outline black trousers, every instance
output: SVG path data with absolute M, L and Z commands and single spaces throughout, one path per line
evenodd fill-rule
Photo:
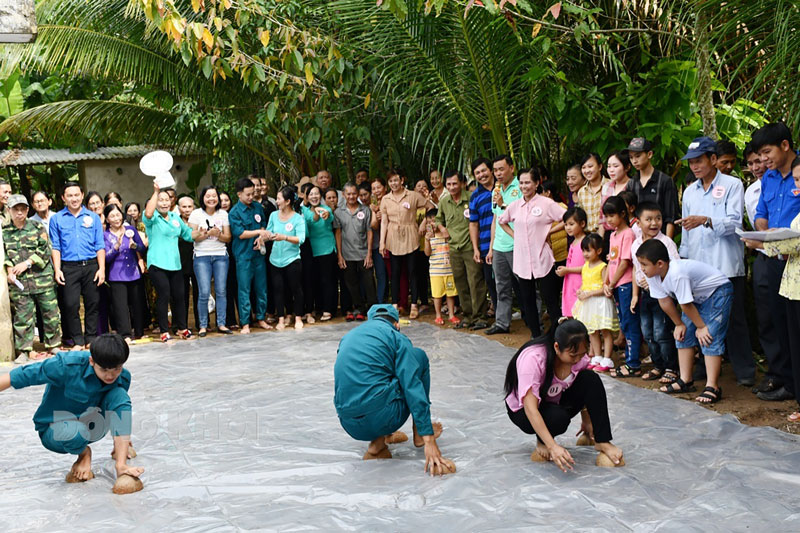
M 545 401 L 539 402 L 539 411 L 551 436 L 555 437 L 566 432 L 571 421 L 582 409 L 586 408 L 593 427 L 595 442 L 611 442 L 612 436 L 605 390 L 599 375 L 590 370 L 583 370 L 578 373 L 573 384 L 562 394 L 558 404 Z M 508 416 L 514 424 L 527 434 L 536 434 L 523 408 L 515 412 L 506 405 Z
M 418 298 L 418 288 L 417 283 L 414 252 L 403 255 L 397 255 L 390 253 L 392 302 L 392 304 L 399 304 L 400 300 L 400 291 L 402 272 L 402 268 L 406 269 L 411 295 L 409 305 L 416 305 Z
M 377 297 L 374 276 L 372 267 L 368 269 L 364 267 L 364 260 L 359 261 L 346 261 L 347 266 L 343 273 L 347 288 L 352 300 L 355 311 L 366 314 L 373 304 L 377 304 Z M 364 290 L 365 298 L 362 298 L 361 290 L 362 286 Z
M 314 278 L 313 291 L 312 295 L 315 303 L 315 309 L 317 313 L 326 313 L 334 314 L 337 306 L 338 296 L 338 281 L 337 276 L 338 264 L 336 251 L 326 255 L 314 256 L 312 260 L 312 266 L 314 274 Z
M 156 303 L 158 324 L 162 334 L 170 331 L 168 312 L 170 305 L 172 309 L 172 320 L 174 328 L 180 331 L 187 329 L 187 312 L 184 293 L 184 276 L 180 270 L 173 271 L 165 270 L 155 266 L 150 266 L 149 271 L 151 281 L 156 291 Z
M 485 282 L 488 289 L 493 308 L 496 312 L 497 306 L 497 293 L 493 269 L 491 264 L 487 264 L 485 256 L 484 255 L 481 259 L 482 270 Z
M 285 306 L 287 302 L 292 302 L 292 297 L 301 299 L 302 309 L 301 316 L 305 314 L 314 312 L 314 294 L 312 289 L 314 285 L 315 272 L 313 266 L 313 255 L 310 242 L 307 238 L 300 247 L 301 253 L 302 285 L 305 291 L 301 292 L 290 292 L 288 297 L 283 300 Z M 276 316 L 283 316 L 283 313 L 279 307 L 276 300 Z M 278 287 L 274 286 L 275 292 L 278 292 Z
M 65 281 L 63 289 L 64 311 L 62 318 L 67 324 L 67 329 L 76 345 L 84 345 L 93 341 L 96 336 L 98 320 L 99 290 L 94 278 L 98 269 L 97 259 L 77 262 L 62 261 L 61 266 Z M 80 319 L 80 304 L 81 296 L 83 297 L 85 335 Z
M 555 273 L 555 266 L 545 277 L 531 280 L 518 278 L 520 289 L 520 301 L 523 317 L 533 337 L 538 337 L 541 333 L 538 308 L 536 301 L 536 285 L 538 285 L 542 295 L 542 299 L 547 308 L 552 329 L 561 317 L 561 291 L 562 281 Z
M 109 281 L 111 317 L 118 333 L 124 337 L 131 337 L 131 331 L 135 337 L 142 337 L 144 328 L 143 319 L 144 302 L 142 298 L 143 293 L 141 288 L 143 284 L 141 279 L 129 282 Z
M 423 305 L 427 305 L 429 302 L 429 287 L 430 283 L 429 272 L 429 258 L 425 254 L 423 250 L 417 250 L 414 252 L 415 260 L 415 274 L 417 281 L 417 291 L 419 300 Z
M 198 312 L 198 308 L 199 288 L 195 276 L 192 272 L 191 274 L 183 274 L 183 281 L 184 287 L 183 292 L 184 296 L 184 307 L 187 313 L 186 323 L 188 328 L 188 312 L 190 300 L 190 295 L 191 293 L 192 307 L 194 318 L 195 329 L 199 329 Z M 182 330 L 187 328 L 178 328 Z
M 749 329 L 745 315 L 746 297 L 746 276 L 729 278 L 733 286 L 733 299 L 726 338 L 726 350 L 737 380 L 755 378 L 755 361 L 752 355 L 752 349 L 749 334 Z
M 792 375 L 792 381 L 784 384 L 785 388 L 794 394 L 799 406 L 800 404 L 800 326 L 800 301 L 794 300 L 786 300 L 787 311 L 789 322 L 795 326 L 789 329 L 789 341 L 791 348 L 790 352 Z
M 303 316 L 304 306 L 304 288 L 302 282 L 303 278 L 302 259 L 298 259 L 283 268 L 274 267 L 274 272 L 273 283 L 275 296 L 276 316 L 282 317 L 288 314 L 287 302 L 293 302 L 293 313 L 295 318 Z
M 753 264 L 753 280 L 757 315 L 759 319 L 759 339 L 767 359 L 768 369 L 766 376 L 774 380 L 780 384 L 785 385 L 792 381 L 792 373 L 789 340 L 789 329 L 797 328 L 797 324 L 790 324 L 787 319 L 786 306 L 786 299 L 779 295 L 779 290 L 785 262 L 776 258 L 767 257 L 759 252 Z

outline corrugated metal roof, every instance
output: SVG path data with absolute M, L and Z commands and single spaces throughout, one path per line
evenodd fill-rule
M 146 145 L 134 145 L 128 146 L 101 147 L 92 152 L 80 153 L 72 153 L 67 149 L 25 149 L 0 151 L 0 167 L 64 163 L 92 160 L 105 160 L 131 158 L 138 158 L 153 150 L 164 149 L 168 151 L 174 156 L 200 155 L 202 153 L 199 149 L 191 147 L 178 149 L 172 148 L 163 148 Z

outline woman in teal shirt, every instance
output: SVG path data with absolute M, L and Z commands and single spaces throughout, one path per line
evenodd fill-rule
M 156 291 L 157 317 L 163 343 L 170 340 L 169 330 L 168 308 L 171 299 L 173 324 L 179 336 L 185 339 L 192 335 L 187 326 L 188 319 L 184 296 L 184 283 L 178 246 L 178 238 L 191 242 L 199 232 L 194 232 L 180 217 L 176 212 L 170 211 L 171 201 L 167 191 L 161 191 L 158 185 L 153 183 L 154 191 L 146 205 L 143 220 L 149 242 L 147 253 L 147 264 L 149 277 Z
M 313 293 L 316 311 L 321 314 L 321 320 L 326 321 L 331 319 L 336 307 L 337 287 L 334 275 L 338 267 L 334 232 L 332 227 L 333 213 L 330 207 L 322 203 L 322 192 L 319 187 L 313 186 L 307 194 L 308 206 L 303 205 L 302 209 L 307 231 L 307 236 L 310 242 L 313 256 L 312 263 L 314 275 Z
M 300 206 L 295 189 L 289 186 L 285 186 L 276 194 L 276 203 L 279 209 L 270 215 L 267 230 L 272 234 L 271 239 L 274 243 L 270 256 L 270 262 L 274 268 L 273 273 L 273 287 L 276 315 L 280 318 L 276 330 L 285 330 L 287 310 L 286 303 L 289 299 L 290 290 L 294 308 L 295 330 L 303 329 L 302 315 L 303 305 L 302 268 L 300 256 L 300 246 L 306 239 L 306 225 L 304 217 L 297 213 Z

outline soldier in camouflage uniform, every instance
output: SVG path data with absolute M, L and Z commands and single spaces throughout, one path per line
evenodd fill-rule
M 5 252 L 5 267 L 8 278 L 9 292 L 14 319 L 13 324 L 15 347 L 19 362 L 23 362 L 28 357 L 35 360 L 47 357 L 46 353 L 32 355 L 34 327 L 35 323 L 35 305 L 39 305 L 42 313 L 45 349 L 53 351 L 61 344 L 60 325 L 60 315 L 55 290 L 54 271 L 50 260 L 51 248 L 46 231 L 40 223 L 27 219 L 28 203 L 23 195 L 16 194 L 9 197 L 8 205 L 11 215 L 11 222 L 3 225 L 3 232 Z

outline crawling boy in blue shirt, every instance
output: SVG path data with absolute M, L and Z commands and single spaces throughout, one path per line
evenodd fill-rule
M 131 375 L 123 366 L 129 356 L 129 347 L 120 335 L 110 333 L 99 336 L 91 345 L 90 351 L 63 352 L 42 362 L 14 369 L 8 374 L 0 376 L 0 391 L 13 387 L 17 389 L 35 385 L 47 384 L 40 406 L 32 419 L 44 447 L 56 453 L 78 455 L 67 476 L 67 482 L 82 482 L 94 478 L 91 468 L 91 449 L 88 444 L 101 440 L 110 430 L 114 443 L 112 455 L 116 462 L 117 478 L 125 474 L 137 478 L 145 469 L 127 465 L 127 459 L 135 455 L 130 445 L 131 423 L 131 402 L 128 393 Z

